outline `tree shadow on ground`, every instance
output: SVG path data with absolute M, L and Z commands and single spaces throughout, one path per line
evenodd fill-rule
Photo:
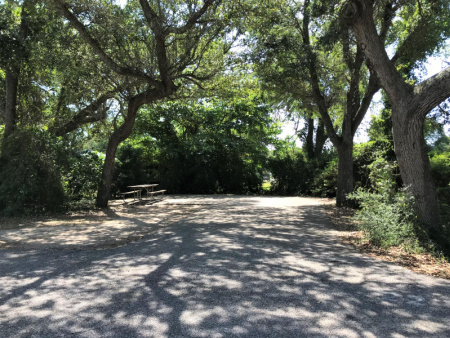
M 0 294 L 0 331 L 7 337 L 49 336 L 136 337 L 329 337 L 399 337 L 404 336 L 441 337 L 450 336 L 450 282 L 419 275 L 396 266 L 360 255 L 337 239 L 321 206 L 316 204 L 282 206 L 268 199 L 263 202 L 250 198 L 224 198 L 125 247 L 100 251 L 46 252 L 2 252 L 0 258 L 2 290 Z

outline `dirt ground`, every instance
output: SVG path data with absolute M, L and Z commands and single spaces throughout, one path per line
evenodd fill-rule
M 120 200 L 112 201 L 108 210 L 98 210 L 72 213 L 63 215 L 15 218 L 0 218 L 0 249 L 15 249 L 30 250 L 34 249 L 49 250 L 71 249 L 76 250 L 84 250 L 88 249 L 97 250 L 122 246 L 140 239 L 159 228 L 179 221 L 200 210 L 203 205 L 217 202 L 215 197 L 210 198 L 203 196 L 197 198 L 193 196 L 188 199 L 184 197 L 171 196 L 162 201 L 144 201 L 138 204 L 131 200 L 124 201 Z M 364 237 L 362 232 L 357 230 L 351 218 L 354 212 L 350 209 L 339 209 L 335 208 L 331 199 L 320 199 L 321 202 L 344 242 L 349 243 L 362 252 L 378 259 L 395 263 L 419 273 L 450 279 L 450 263 L 446 261 L 427 254 L 413 254 L 405 252 L 402 248 L 393 248 L 386 250 L 373 247 Z
M 0 219 L 0 249 L 14 248 L 23 249 L 46 249 L 55 250 L 63 248 L 68 249 L 102 249 L 121 246 L 137 240 L 159 228 L 181 220 L 188 215 L 198 210 L 199 206 L 170 204 L 164 201 L 153 203 L 146 201 L 135 203 L 131 200 L 123 201 L 111 201 L 110 206 L 107 210 L 80 211 L 63 215 Z

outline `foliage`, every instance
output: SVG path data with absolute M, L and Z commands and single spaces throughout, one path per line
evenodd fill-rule
M 314 183 L 313 185 L 312 192 L 314 196 L 331 198 L 336 196 L 337 188 L 338 162 L 337 155 L 333 152 L 328 153 L 329 159 L 322 157 L 323 164 L 316 168 L 317 174 L 314 179 Z M 323 170 L 320 169 L 323 167 Z
M 371 171 L 373 163 L 378 161 L 381 158 L 388 162 L 392 162 L 396 161 L 395 155 L 392 142 L 387 138 L 378 137 L 374 140 L 371 140 L 367 142 L 355 145 L 353 154 L 354 158 L 354 170 L 355 186 L 369 189 L 373 187 L 374 182 L 371 178 Z M 398 167 L 394 167 L 395 172 L 394 179 L 399 188 L 401 185 L 401 179 Z
M 18 130 L 8 138 L 2 146 L 0 169 L 0 212 L 5 215 L 15 215 L 58 210 L 63 206 L 65 199 L 64 190 L 62 185 L 61 175 L 55 164 L 59 155 L 60 143 L 57 139 L 52 138 L 48 133 L 37 129 Z
M 157 105 L 150 109 L 143 110 L 141 118 L 137 121 L 131 144 L 121 148 L 119 155 L 120 162 L 116 171 L 116 183 L 118 188 L 122 189 L 131 182 L 142 180 L 158 182 L 166 189 L 173 193 L 253 193 L 261 191 L 264 170 L 266 166 L 267 148 L 279 131 L 270 114 L 270 107 L 263 103 L 258 97 L 251 99 L 236 99 L 232 101 L 224 101 L 214 100 L 184 103 L 169 102 Z
M 450 205 L 450 150 L 445 152 L 432 154 L 430 158 L 431 169 L 434 182 L 436 186 L 438 191 L 438 195 L 441 203 L 443 203 L 448 206 Z
M 303 195 L 309 189 L 311 177 L 306 158 L 300 149 L 293 147 L 288 147 L 291 149 L 276 149 L 269 161 L 269 167 L 274 179 L 271 189 L 274 194 L 285 195 Z
M 382 247 L 397 246 L 403 245 L 409 248 L 417 248 L 419 241 L 418 231 L 414 209 L 414 200 L 410 194 L 405 191 L 398 191 L 395 176 L 396 166 L 395 162 L 389 162 L 382 158 L 378 158 L 369 166 L 370 170 L 371 190 L 360 188 L 349 196 L 358 202 L 361 209 L 356 213 L 356 218 L 360 227 L 374 245 Z
M 100 179 L 103 161 L 103 157 L 96 152 L 88 150 L 80 150 L 71 148 L 66 145 L 66 153 L 63 159 L 59 160 L 63 162 L 62 167 L 62 172 L 65 191 L 68 198 L 71 202 L 75 201 L 79 201 L 83 199 L 92 200 L 98 188 L 98 184 Z
M 122 192 L 128 190 L 127 186 L 141 184 L 144 182 L 150 183 L 154 182 L 157 176 L 157 167 L 152 158 L 155 153 L 150 153 L 148 149 L 141 143 L 136 144 L 131 140 L 126 142 L 119 148 L 117 158 L 113 182 L 114 185 L 113 192 Z
M 325 151 L 322 155 L 317 158 L 309 159 L 303 150 L 290 143 L 284 143 L 280 142 L 269 159 L 269 169 L 273 176 L 273 182 L 271 188 L 271 193 L 279 195 L 311 195 L 325 197 L 332 197 L 336 195 L 336 191 L 337 161 L 335 152 L 331 151 Z

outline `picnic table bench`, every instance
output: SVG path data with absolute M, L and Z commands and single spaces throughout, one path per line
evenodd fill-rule
M 118 194 L 124 198 L 122 199 L 125 199 L 127 195 L 133 195 L 133 199 L 141 199 L 141 192 L 140 188 L 138 191 L 137 189 L 135 190 L 124 192 Z
M 154 197 L 154 195 L 161 194 L 161 200 L 164 196 L 164 192 L 166 192 L 166 190 L 157 190 L 159 191 L 155 191 L 147 192 L 147 195 L 150 195 L 153 199 Z

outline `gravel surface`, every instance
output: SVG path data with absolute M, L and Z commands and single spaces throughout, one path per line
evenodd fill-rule
M 365 257 L 341 242 L 332 227 L 318 199 L 296 198 L 219 196 L 170 197 L 156 205 L 141 205 L 105 216 L 105 226 L 101 219 L 90 225 L 73 225 L 66 235 L 51 235 L 63 228 L 46 226 L 0 232 L 5 249 L 0 250 L 0 337 L 346 337 L 450 337 L 450 281 L 417 274 L 392 264 Z M 151 221 L 156 218 L 160 212 L 161 222 Z M 113 236 L 119 240 L 117 245 L 111 242 Z M 103 226 L 108 235 L 102 236 Z M 81 242 L 76 236 L 85 236 Z

